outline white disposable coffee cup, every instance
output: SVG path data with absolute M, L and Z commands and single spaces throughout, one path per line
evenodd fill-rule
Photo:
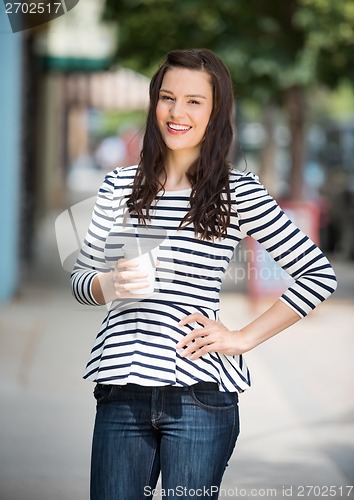
M 137 272 L 145 273 L 146 276 L 139 278 L 130 280 L 129 283 L 139 283 L 146 282 L 149 284 L 145 287 L 133 290 L 130 290 L 130 293 L 135 294 L 149 294 L 153 293 L 155 289 L 156 275 L 156 262 L 158 251 L 158 247 L 157 247 L 137 256 L 136 253 L 131 253 L 128 251 L 124 253 L 124 258 L 128 261 L 134 263 L 138 265 L 128 269 Z

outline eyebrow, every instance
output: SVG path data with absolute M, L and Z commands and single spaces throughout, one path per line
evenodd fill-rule
M 205 96 L 198 94 L 189 94 L 184 97 L 193 98 L 197 98 L 208 99 Z M 166 89 L 161 88 L 160 91 L 160 92 L 164 92 L 173 95 L 173 92 Z

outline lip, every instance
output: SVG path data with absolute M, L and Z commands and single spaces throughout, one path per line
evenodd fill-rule
M 166 123 L 168 132 L 174 135 L 182 135 L 188 132 L 192 127 L 189 125 L 180 123 L 172 122 L 168 122 Z M 183 127 L 184 128 L 179 128 L 179 127 Z

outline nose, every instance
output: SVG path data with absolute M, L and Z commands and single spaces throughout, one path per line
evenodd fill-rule
M 175 118 L 179 118 L 184 116 L 185 114 L 185 110 L 183 102 L 176 100 L 174 101 L 173 101 L 170 109 L 170 113 L 171 117 Z

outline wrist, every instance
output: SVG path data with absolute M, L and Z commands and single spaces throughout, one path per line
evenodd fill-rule
M 111 302 L 115 297 L 115 291 L 113 278 L 112 271 L 105 273 L 100 273 L 95 276 L 92 286 L 92 290 L 95 300 L 102 305 Z
M 236 341 L 238 354 L 243 354 L 253 349 L 256 345 L 252 340 L 250 334 L 244 330 L 240 329 L 235 332 L 237 336 L 237 343 Z

